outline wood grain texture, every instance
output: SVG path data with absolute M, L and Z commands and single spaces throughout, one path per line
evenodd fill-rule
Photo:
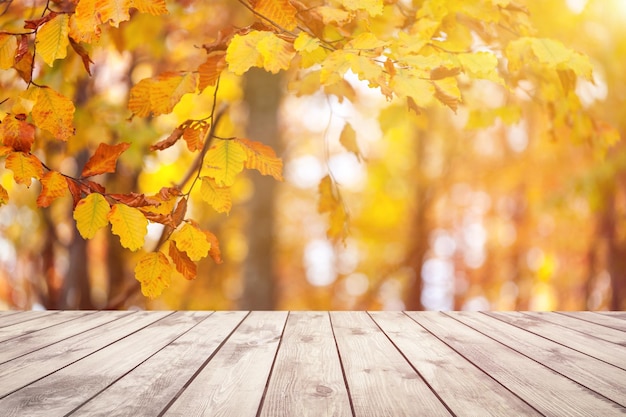
M 369 416 L 374 417 L 391 416 L 395 417 L 419 415 L 436 416 L 450 416 L 449 412 L 420 376 L 379 328 L 366 312 L 331 312 L 331 318 L 336 340 L 354 407 L 355 416 Z
M 541 415 L 527 404 L 447 345 L 402 312 L 371 312 L 370 314 L 391 340 L 438 395 L 445 402 L 455 415 L 476 416 L 537 416 Z
M 526 312 L 525 314 L 535 317 L 537 317 L 548 322 L 556 324 L 562 327 L 577 331 L 603 340 L 618 344 L 622 346 L 626 346 L 626 332 L 619 330 L 597 325 L 596 323 L 593 323 L 570 316 L 557 314 L 550 314 L 546 312 Z
M 626 355 L 624 355 L 624 347 L 617 344 L 606 341 L 584 332 L 564 327 L 544 320 L 537 316 L 516 312 L 509 312 L 505 313 L 497 312 L 489 312 L 488 314 L 501 320 L 571 348 L 626 370 Z
M 439 415 L 470 416 L 626 416 L 625 371 L 626 346 L 621 343 L 626 316 L 619 312 L 597 313 L 427 312 L 102 312 L 20 312 L 0 313 L 0 327 L 6 339 L 0 343 L 0 417 L 23 416 L 203 416 L 435 416 Z
M 577 312 L 557 312 L 560 314 L 579 319 L 602 325 L 603 326 L 626 332 L 626 321 L 622 320 L 615 316 L 599 314 L 595 312 L 587 311 L 579 311 Z
M 487 315 L 457 312 L 448 314 L 454 318 L 483 333 L 505 345 L 586 387 L 626 407 L 626 396 L 624 392 L 626 385 L 626 371 L 522 329 L 512 326 Z
M 78 334 L 97 327 L 103 324 L 111 322 L 126 315 L 132 314 L 130 312 L 116 311 L 98 312 L 94 314 L 87 314 L 80 316 L 80 320 L 74 320 L 63 322 L 37 331 L 26 333 L 11 339 L 10 342 L 0 343 L 0 364 L 48 346 Z
M 252 312 L 234 332 L 211 360 L 185 389 L 164 415 L 185 417 L 196 416 L 253 416 L 257 414 L 276 354 L 287 316 L 287 312 Z
M 193 326 L 202 318 L 202 314 L 175 312 L 133 333 L 128 334 L 116 343 L 111 344 L 47 376 L 0 400 L 0 408 L 6 417 L 27 415 L 33 417 L 40 416 L 63 415 L 72 411 L 97 394 Z
M 211 357 L 220 345 L 246 316 L 246 312 L 217 312 L 213 314 L 206 312 L 202 321 L 118 380 L 110 387 L 92 399 L 72 414 L 74 416 L 137 416 L 144 415 L 157 416 L 176 396 L 183 387 L 190 382 L 194 375 Z M 127 394 L 133 392 L 132 396 Z
M 413 312 L 407 314 L 458 352 L 538 411 L 545 415 L 562 416 L 623 416 L 624 408 L 532 360 L 442 313 L 432 312 L 421 312 L 417 314 Z
M 349 399 L 345 384 L 329 318 L 328 312 L 291 312 L 288 318 L 283 338 L 263 404 L 261 417 L 320 416 L 352 416 Z
M 169 313 L 144 313 L 131 314 L 97 328 L 79 334 L 52 345 L 12 360 L 0 365 L 0 399 L 5 396 L 87 356 L 148 325 L 160 319 Z

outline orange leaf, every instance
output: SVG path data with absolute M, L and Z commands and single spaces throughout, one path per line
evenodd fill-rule
M 141 284 L 141 289 L 144 296 L 153 299 L 161 295 L 164 289 L 170 286 L 171 282 L 171 274 L 173 270 L 172 266 L 166 256 L 161 252 L 146 253 L 140 260 L 135 268 L 135 277 Z
M 228 66 L 225 59 L 225 51 L 216 51 L 208 55 L 207 61 L 198 67 L 199 77 L 199 89 L 203 91 L 206 87 L 215 85 L 222 71 Z
M 35 127 L 32 125 L 11 115 L 7 115 L 2 121 L 0 128 L 0 137 L 5 146 L 10 147 L 16 151 L 29 153 L 35 138 Z
M 218 213 L 229 213 L 232 206 L 232 201 L 229 187 L 219 187 L 213 179 L 208 177 L 202 177 L 201 194 L 202 199 L 214 208 Z
M 153 15 L 160 15 L 167 14 L 168 12 L 165 0 L 131 0 L 131 7 L 135 8 L 139 11 L 143 13 L 147 13 Z
M 254 2 L 254 10 L 274 23 L 280 26 L 280 27 L 289 31 L 296 29 L 298 24 L 296 17 L 298 10 L 287 0 L 258 0 Z
M 183 134 L 183 138 L 187 144 L 188 149 L 193 152 L 193 151 L 197 151 L 202 149 L 204 145 L 204 138 L 206 130 L 210 126 L 206 123 L 203 123 L 196 126 L 185 127 Z
M 84 67 L 87 72 L 90 76 L 92 75 L 90 67 L 90 64 L 93 64 L 93 62 L 89 56 L 87 51 L 78 43 L 71 38 L 70 39 L 70 44 L 73 49 L 81 58 Z
M 57 139 L 66 140 L 74 134 L 73 119 L 75 108 L 73 102 L 53 89 L 46 87 L 37 88 L 36 101 L 32 110 L 32 116 L 36 126 L 53 134 Z
M 129 148 L 130 144 L 125 142 L 115 145 L 108 145 L 104 143 L 100 143 L 94 154 L 87 162 L 82 171 L 81 176 L 84 178 L 105 173 L 110 173 L 115 172 L 117 160 L 122 153 Z
M 184 219 L 187 210 L 188 202 L 187 198 L 182 198 L 178 203 L 172 214 L 173 221 L 175 226 L 177 227 L 181 224 Z
M 242 145 L 247 155 L 244 165 L 247 169 L 256 169 L 263 175 L 270 175 L 279 181 L 283 181 L 282 173 L 283 165 L 281 158 L 278 158 L 272 148 L 262 143 L 245 139 L 237 139 L 236 141 Z
M 8 203 L 9 201 L 9 196 L 7 191 L 1 184 L 0 186 L 0 206 L 1 206 Z
M 40 179 L 43 175 L 43 167 L 41 161 L 36 157 L 34 155 L 21 152 L 14 152 L 9 154 L 5 162 L 5 167 L 13 171 L 15 181 L 19 184 L 23 184 L 30 188 L 32 178 Z
M 147 197 L 143 194 L 134 192 L 132 192 L 125 194 L 109 194 L 109 197 L 119 202 L 129 206 L 137 208 L 149 206 L 158 206 L 161 204 L 161 200 L 156 198 Z
M 205 234 L 212 248 L 209 250 L 209 254 L 216 264 L 220 264 L 224 262 L 221 257 L 221 252 L 218 239 L 214 234 L 208 231 L 204 231 Z
M 56 171 L 48 171 L 41 179 L 42 188 L 40 194 L 37 199 L 37 207 L 47 207 L 56 199 L 65 195 L 68 190 L 68 186 L 66 178 L 63 175 Z
M 170 242 L 168 252 L 170 257 L 174 263 L 176 270 L 182 274 L 184 278 L 188 280 L 194 280 L 197 276 L 197 266 L 188 256 L 185 252 L 179 250 L 176 246 L 175 242 Z

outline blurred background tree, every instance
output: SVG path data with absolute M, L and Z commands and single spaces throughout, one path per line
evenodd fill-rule
M 350 101 L 319 93 L 303 95 L 289 93 L 283 77 L 253 70 L 243 78 L 224 72 L 220 81 L 219 98 L 232 103 L 223 130 L 273 145 L 285 162 L 285 183 L 279 183 L 251 172 L 233 185 L 233 206 L 228 215 L 217 213 L 203 205 L 189 207 L 196 219 L 219 237 L 224 264 L 202 260 L 196 281 L 179 280 L 154 301 L 142 297 L 133 275 L 135 255 L 121 249 L 118 238 L 105 231 L 85 242 L 75 230 L 70 199 L 57 201 L 46 211 L 34 208 L 38 190 L 15 185 L 10 171 L 0 171 L 0 182 L 11 194 L 10 203 L 0 209 L 0 308 L 300 309 L 533 309 L 537 310 L 620 309 L 626 308 L 626 155 L 622 140 L 607 149 L 579 132 L 604 129 L 604 125 L 580 126 L 590 119 L 575 118 L 562 125 L 553 121 L 564 109 L 536 105 L 552 92 L 537 89 L 527 80 L 514 80 L 517 87 L 509 92 L 490 81 L 467 83 L 463 101 L 481 104 L 451 112 L 448 108 L 431 108 L 417 115 L 396 101 L 390 103 L 348 71 Z M 103 178 L 110 192 L 156 192 L 165 183 L 175 184 L 193 161 L 180 147 L 145 155 L 153 140 L 188 119 L 208 116 L 214 91 L 209 87 L 201 95 L 184 97 L 170 116 L 126 121 L 115 109 L 126 104 L 130 87 L 142 79 L 169 70 L 196 67 L 203 62 L 189 62 L 196 48 L 216 38 L 227 21 L 238 28 L 250 24 L 251 14 L 236 1 L 180 1 L 168 3 L 170 15 L 163 20 L 140 14 L 106 34 L 93 58 L 93 77 L 60 65 L 45 74 L 47 82 L 67 81 L 64 93 L 81 105 L 76 120 L 77 135 L 66 148 L 49 145 L 45 157 L 68 172 L 79 172 L 89 154 L 77 151 L 132 136 L 134 147 L 121 157 L 117 174 Z M 555 80 L 580 96 L 580 110 L 619 129 L 621 138 L 626 130 L 626 61 L 626 3 L 621 0 L 525 0 L 530 21 L 537 29 L 535 36 L 555 39 L 592 58 L 594 82 Z M 338 184 L 351 228 L 344 242 L 327 239 L 328 216 L 317 213 L 319 181 L 329 173 Z M 339 142 L 349 124 L 362 154 L 349 153 Z M 159 227 L 150 227 L 146 247 L 154 246 L 160 237 Z M 11 93 L 7 81 L 0 80 L 4 93 Z M 534 78 L 548 76 L 528 69 Z M 3 29 L 12 23 L 0 17 Z M 77 55 L 72 65 L 82 65 Z

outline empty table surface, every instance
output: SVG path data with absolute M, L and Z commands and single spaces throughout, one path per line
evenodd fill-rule
M 192 311 L 62 311 L 28 312 L 0 311 L 0 416 L 9 416 L 344 416 L 626 416 L 626 312 L 454 312 Z

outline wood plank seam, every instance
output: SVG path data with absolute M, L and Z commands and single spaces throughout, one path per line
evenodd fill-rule
M 458 320 L 454 317 L 444 313 L 455 320 L 467 326 L 475 331 L 484 335 L 489 338 L 510 349 L 522 356 L 527 358 L 549 370 L 556 373 L 562 377 L 567 379 L 584 388 L 604 398 L 619 407 L 624 407 L 612 399 L 600 393 L 580 382 L 564 374 L 560 371 L 551 367 L 515 348 L 507 345 L 484 332 Z M 584 355 L 591 357 L 590 355 L 586 355 L 584 352 L 580 352 L 574 349 L 556 342 L 552 340 L 536 334 L 527 329 L 518 326 L 514 326 L 520 329 L 537 336 L 541 337 L 549 342 L 556 343 L 567 349 L 578 352 Z M 498 318 L 497 317 L 489 315 L 488 317 Z M 504 322 L 505 324 L 510 325 L 510 323 Z M 593 358 L 599 360 L 601 359 Z
M 431 391 L 447 410 L 451 416 L 457 416 L 440 395 L 424 377 L 406 356 L 404 352 L 396 345 L 392 339 L 379 324 L 371 315 L 368 310 L 367 314 L 390 342 L 394 347 L 400 354 L 404 359 Z M 402 313 L 408 317 L 405 312 Z
M 206 359 L 202 364 L 193 374 L 189 379 L 178 391 L 171 400 L 167 403 L 163 409 L 158 415 L 157 417 L 162 417 L 172 406 L 197 377 L 209 363 L 213 358 L 221 349 L 223 346 L 237 330 L 245 321 L 250 314 L 249 310 L 246 315 L 242 319 L 233 329 L 221 342 L 217 347 Z
M 161 348 L 162 349 L 157 350 L 133 367 L 129 368 L 126 372 L 122 373 L 119 377 L 111 381 L 111 383 L 104 387 L 100 390 L 96 392 L 90 397 L 86 399 L 82 403 L 78 405 L 72 410 L 68 414 L 68 415 L 73 413 L 82 407 L 90 401 L 112 386 L 116 383 L 121 379 L 127 375 L 147 361 L 152 357 L 157 354 L 164 348 L 168 345 L 174 342 L 187 333 L 203 321 L 209 317 L 214 313 L 211 313 L 204 318 L 193 325 L 173 339 L 166 345 Z M 156 323 L 161 320 L 169 316 L 166 316 L 156 321 L 152 324 Z M 172 314 L 176 313 L 174 311 Z
M 344 366 L 344 362 L 338 345 L 334 324 L 330 312 L 326 312 L 330 321 L 332 334 L 333 335 L 333 339 L 338 356 L 343 379 L 346 389 L 348 396 L 351 412 L 353 417 L 356 417 L 355 409 L 351 392 L 346 373 Z
M 130 335 L 135 333 L 175 313 L 176 312 L 172 312 L 164 317 L 148 324 L 132 332 L 127 334 L 91 352 L 84 356 L 77 359 L 58 368 L 51 372 L 33 380 L 26 385 L 18 388 L 3 395 L 0 395 L 0 400 L 11 395 L 18 391 L 19 391 L 30 385 L 50 376 L 61 370 L 66 368 L 106 348 L 126 338 Z M 84 333 L 85 332 L 81 332 L 76 335 Z M 92 331 L 92 329 L 86 331 Z M 77 335 L 71 336 L 73 337 Z
M 454 348 L 454 346 L 446 341 L 445 339 L 438 336 L 420 323 L 418 322 L 409 315 L 408 315 L 415 323 L 421 327 L 426 331 L 446 345 L 469 363 L 479 370 L 488 377 L 504 389 L 534 410 L 539 414 L 543 414 L 540 410 L 535 407 L 529 402 L 513 391 L 502 382 L 500 381 L 484 369 L 477 363 L 470 358 L 465 355 L 461 352 Z M 458 322 L 455 318 L 448 315 L 442 312 L 446 316 L 451 318 Z M 475 330 L 469 326 L 464 323 L 460 322 L 463 325 Z
M 277 357 L 282 345 L 284 333 L 288 322 L 291 311 L 287 312 L 287 316 L 284 321 L 277 347 L 272 360 L 272 364 L 264 387 L 263 393 L 260 400 L 259 406 L 257 410 L 256 417 L 260 417 L 263 408 L 269 385 L 269 381 L 271 380 L 276 362 Z
M 534 332 L 521 326 L 511 323 L 507 322 L 505 319 L 493 314 L 488 314 L 484 312 L 480 312 L 483 314 L 487 314 L 490 318 L 491 317 L 495 318 L 503 322 L 521 329 L 541 337 L 547 340 L 558 344 L 567 348 L 601 361 L 608 364 L 616 367 L 623 370 L 626 370 L 625 368 L 602 358 L 593 355 L 589 353 L 576 348 L 565 344 L 559 340 L 552 339 L 539 333 Z M 591 336 L 586 333 L 580 332 L 573 329 L 570 329 L 564 326 L 559 326 L 568 330 L 574 331 L 583 335 L 587 336 Z M 598 339 L 599 342 L 613 343 L 602 339 Z M 544 320 L 540 320 L 546 323 L 552 325 L 557 325 L 555 324 Z M 619 344 L 614 344 L 617 346 L 625 347 Z M 521 314 L 525 314 L 522 311 Z M 532 318 L 534 316 L 528 316 Z
M 39 350 L 49 347 L 62 342 L 68 338 L 77 336 L 86 332 L 91 331 L 105 325 L 113 322 L 120 319 L 125 316 L 121 316 L 109 321 L 94 325 L 94 326 L 76 333 L 71 336 L 67 337 L 64 339 L 60 339 L 53 343 L 45 344 L 40 345 L 32 350 L 13 357 L 5 361 L 0 361 L 0 365 L 1 365 L 7 362 L 38 351 Z M 42 328 L 41 330 L 50 329 L 51 327 L 46 328 Z M 58 323 L 57 325 L 64 324 L 68 322 Z M 81 319 L 83 317 L 78 317 Z M 9 340 L 14 340 L 14 338 Z

